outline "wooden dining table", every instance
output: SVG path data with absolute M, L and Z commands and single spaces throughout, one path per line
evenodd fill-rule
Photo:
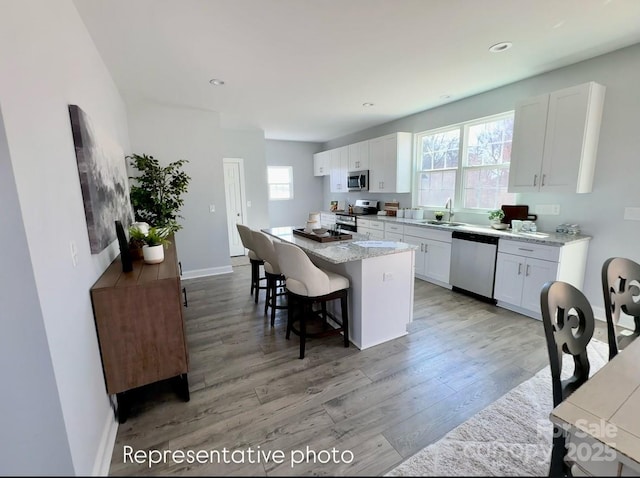
M 572 469 L 574 476 L 640 476 L 640 340 L 635 340 L 598 371 L 551 412 L 550 419 L 555 424 L 568 432 L 567 449 L 567 458 L 575 464 Z

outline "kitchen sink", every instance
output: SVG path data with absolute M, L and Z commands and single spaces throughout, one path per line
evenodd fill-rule
M 424 223 L 429 224 L 441 226 L 452 227 L 460 226 L 464 225 L 464 223 L 450 222 L 433 220 L 429 220 L 424 222 Z

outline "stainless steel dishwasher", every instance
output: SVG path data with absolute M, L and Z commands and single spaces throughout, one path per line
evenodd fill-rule
M 450 281 L 454 290 L 471 293 L 479 298 L 495 303 L 493 297 L 498 238 L 469 232 L 453 231 L 452 240 Z

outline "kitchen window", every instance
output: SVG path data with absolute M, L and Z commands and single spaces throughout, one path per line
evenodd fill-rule
M 481 210 L 498 209 L 503 204 L 514 204 L 516 195 L 507 192 L 513 127 L 513 111 L 447 127 L 416 134 L 416 185 L 414 197 L 417 206 L 443 208 L 448 198 L 452 198 L 455 204 L 470 210 Z
M 293 199 L 293 171 L 291 166 L 267 166 L 269 198 L 271 200 L 286 200 Z

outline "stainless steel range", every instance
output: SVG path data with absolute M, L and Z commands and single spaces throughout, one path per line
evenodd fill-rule
M 352 209 L 352 213 L 346 212 L 336 212 L 336 224 L 341 229 L 353 232 L 357 232 L 357 217 L 359 216 L 377 214 L 378 210 L 378 201 L 361 199 L 358 199 Z

